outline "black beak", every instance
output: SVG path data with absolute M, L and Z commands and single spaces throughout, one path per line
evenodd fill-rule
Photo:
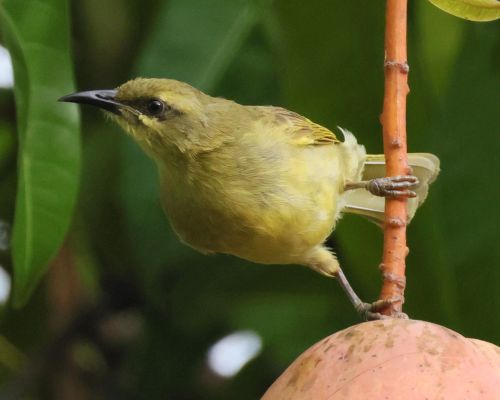
M 96 90 L 90 91 L 79 92 L 71 94 L 61 97 L 58 101 L 93 105 L 113 113 L 120 115 L 120 108 L 121 104 L 114 99 L 118 91 L 115 90 Z

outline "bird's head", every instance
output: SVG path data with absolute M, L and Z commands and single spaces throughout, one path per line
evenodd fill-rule
M 62 97 L 59 101 L 89 104 L 98 107 L 108 112 L 109 116 L 120 125 L 133 137 L 148 154 L 155 158 L 163 158 L 166 152 L 179 150 L 182 154 L 196 152 L 198 147 L 203 147 L 207 136 L 204 132 L 208 131 L 208 118 L 206 114 L 206 106 L 211 98 L 200 91 L 185 83 L 169 79 L 152 79 L 138 78 L 127 82 L 115 89 L 109 90 L 95 90 L 75 93 Z

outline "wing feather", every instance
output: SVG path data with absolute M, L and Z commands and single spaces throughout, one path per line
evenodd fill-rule
M 340 143 L 335 134 L 326 128 L 296 113 L 280 107 L 268 106 L 262 108 L 268 109 L 271 120 L 270 122 L 282 127 L 288 134 L 291 142 L 298 145 L 323 145 Z

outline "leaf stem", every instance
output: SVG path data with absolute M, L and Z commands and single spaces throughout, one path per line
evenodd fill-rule
M 408 167 L 406 131 L 406 97 L 409 91 L 407 82 L 409 69 L 407 61 L 407 47 L 406 43 L 407 23 L 407 0 L 387 0 L 386 7 L 385 56 L 384 64 L 385 76 L 385 91 L 381 121 L 383 128 L 384 153 L 386 160 L 386 176 L 406 175 L 411 173 Z M 381 269 L 383 277 L 383 284 L 380 296 L 380 300 L 392 300 L 391 305 L 380 311 L 386 315 L 395 315 L 402 312 L 402 305 L 404 301 L 404 291 L 406 282 L 405 273 L 405 260 L 408 250 L 406 243 L 407 200 L 403 198 L 387 198 L 385 208 L 384 245 Z

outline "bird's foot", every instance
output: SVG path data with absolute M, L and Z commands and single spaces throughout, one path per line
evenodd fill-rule
M 388 307 L 393 306 L 391 305 L 400 299 L 388 299 L 386 300 L 378 300 L 372 303 L 361 303 L 356 306 L 356 310 L 364 319 L 368 321 L 373 320 L 378 320 L 394 318 L 403 319 L 409 319 L 408 315 L 402 312 L 393 312 L 390 316 L 382 314 L 380 311 Z
M 375 196 L 386 197 L 416 197 L 416 193 L 408 188 L 417 186 L 419 182 L 417 177 L 412 175 L 403 175 L 399 176 L 372 179 L 366 183 L 366 189 Z
M 395 318 L 408 319 L 408 315 L 400 311 L 396 311 L 391 307 L 396 303 L 405 301 L 402 296 L 396 296 L 390 299 L 378 300 L 372 303 L 366 303 L 361 300 L 354 291 L 349 283 L 342 270 L 339 266 L 334 276 L 337 280 L 358 313 L 364 320 L 377 320 Z M 386 316 L 380 312 L 388 308 L 391 308 L 391 314 Z

